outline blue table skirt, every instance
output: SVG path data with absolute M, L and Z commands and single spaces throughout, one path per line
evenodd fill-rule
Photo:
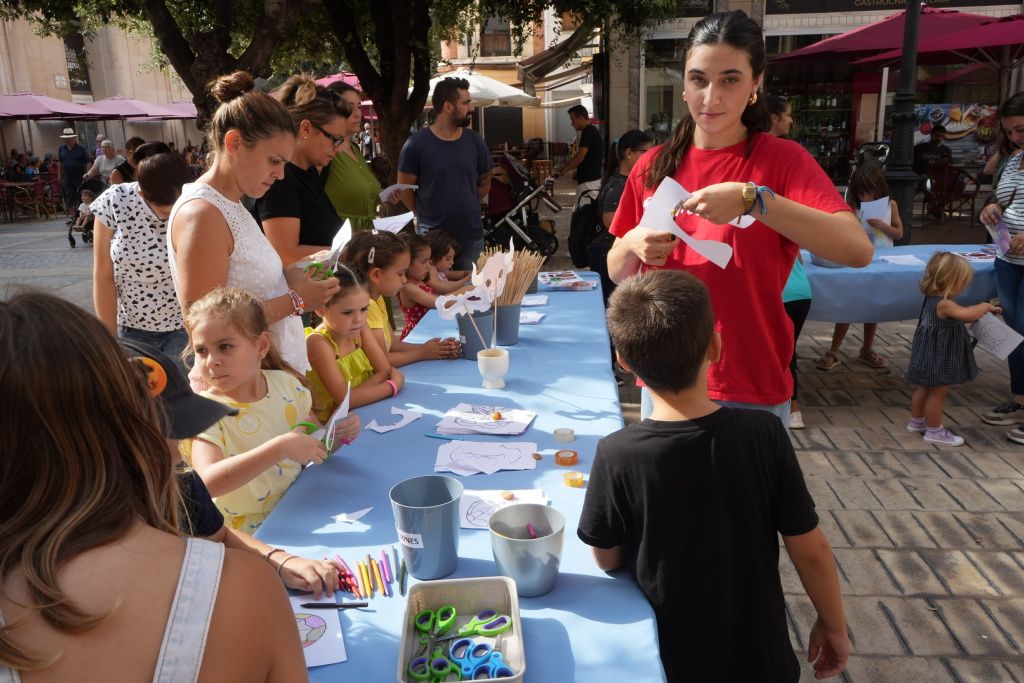
M 918 285 L 924 273 L 924 264 L 910 265 L 897 265 L 879 259 L 886 255 L 914 255 L 926 263 L 936 251 L 971 252 L 980 250 L 984 245 L 913 245 L 908 246 L 877 249 L 870 265 L 864 268 L 827 268 L 813 264 L 807 251 L 802 251 L 805 269 L 811 285 L 813 301 L 808 316 L 809 320 L 832 322 L 885 322 L 915 319 L 919 316 L 923 296 Z M 981 262 L 971 261 L 975 277 L 957 301 L 966 304 L 974 304 L 995 296 L 994 261 Z
M 308 557 L 340 555 L 350 562 L 398 543 L 388 493 L 393 484 L 413 476 L 432 473 L 439 440 L 426 437 L 448 409 L 460 402 L 491 403 L 534 410 L 539 416 L 523 435 L 506 439 L 537 442 L 545 456 L 536 469 L 459 478 L 468 489 L 541 488 L 567 519 L 560 575 L 553 591 L 538 598 L 520 598 L 527 659 L 526 680 L 539 682 L 616 680 L 663 681 L 654 613 L 631 577 L 621 570 L 608 576 L 596 568 L 589 549 L 575 535 L 586 489 L 566 488 L 561 477 L 567 469 L 554 465 L 553 450 L 568 446 L 580 452 L 580 463 L 572 469 L 589 473 L 597 440 L 622 426 L 599 288 L 589 292 L 549 292 L 549 305 L 531 309 L 548 314 L 539 325 L 521 327 L 519 343 L 510 347 L 510 370 L 504 390 L 484 390 L 476 363 L 462 360 L 418 363 L 404 368 L 406 383 L 398 397 L 358 409 L 364 426 L 376 418 L 382 423 L 391 423 L 390 407 L 399 406 L 423 412 L 423 418 L 399 430 L 380 434 L 364 429 L 359 438 L 324 464 L 304 471 L 256 534 L 265 542 Z M 396 597 L 374 597 L 368 611 L 347 610 L 340 613 L 349 661 L 310 670 L 311 681 L 394 681 L 406 599 Z M 496 575 L 487 530 L 461 530 L 457 578 Z M 421 341 L 434 336 L 457 336 L 455 321 L 442 321 L 433 310 L 418 325 L 408 340 Z M 373 506 L 373 510 L 354 525 L 335 522 L 332 516 Z M 551 432 L 560 426 L 575 429 L 576 441 L 558 445 Z M 466 436 L 470 439 L 498 440 L 502 437 Z

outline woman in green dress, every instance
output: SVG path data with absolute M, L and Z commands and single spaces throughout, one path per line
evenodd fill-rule
M 325 191 L 340 219 L 350 219 L 353 231 L 367 230 L 373 227 L 372 221 L 377 215 L 377 207 L 379 200 L 380 185 L 370 170 L 358 147 L 352 141 L 352 136 L 361 131 L 361 114 L 359 94 L 350 86 L 339 81 L 331 86 L 345 99 L 353 104 L 353 113 L 347 120 L 345 142 L 325 171 Z

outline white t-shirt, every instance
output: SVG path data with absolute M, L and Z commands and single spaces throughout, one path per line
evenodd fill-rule
M 1024 172 L 1021 168 L 1022 156 L 1023 152 L 1018 152 L 1007 160 L 996 190 L 996 198 L 1002 208 L 1002 216 L 1008 232 L 1011 239 L 1024 231 Z M 1008 254 L 999 257 L 1005 261 L 1018 265 L 1024 265 L 1024 256 L 1012 256 Z
M 98 172 L 105 182 L 109 182 L 110 174 L 120 165 L 126 161 L 122 156 L 118 155 L 108 159 L 104 154 L 97 157 L 94 163 L 98 170 Z
M 131 182 L 112 186 L 103 192 L 91 205 L 92 211 L 112 233 L 110 243 L 110 251 L 117 294 L 117 321 L 119 326 L 157 332 L 175 331 L 183 328 L 182 313 L 174 288 L 166 247 L 167 221 L 157 217 L 138 192 L 138 182 Z

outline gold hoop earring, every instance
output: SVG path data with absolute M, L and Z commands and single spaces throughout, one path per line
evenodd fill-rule
M 758 100 L 758 96 L 756 90 L 751 96 L 749 100 L 748 101 L 748 106 L 751 106 L 755 104 Z

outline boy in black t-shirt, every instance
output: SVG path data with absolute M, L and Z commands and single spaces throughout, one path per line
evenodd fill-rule
M 663 270 L 637 275 L 619 286 L 609 302 L 608 326 L 620 362 L 645 382 L 655 402 L 652 417 L 606 437 L 598 445 L 577 535 L 591 547 L 598 566 L 607 571 L 626 566 L 652 605 L 657 619 L 662 660 L 669 681 L 798 681 L 801 671 L 789 639 L 779 571 L 779 533 L 819 616 L 810 631 L 808 661 L 813 661 L 817 678 L 833 677 L 843 671 L 850 650 L 836 567 L 784 425 L 771 413 L 722 407 L 709 400 L 706 381 L 708 365 L 719 360 L 722 341 L 716 332 L 707 289 L 696 277 L 679 271 Z

